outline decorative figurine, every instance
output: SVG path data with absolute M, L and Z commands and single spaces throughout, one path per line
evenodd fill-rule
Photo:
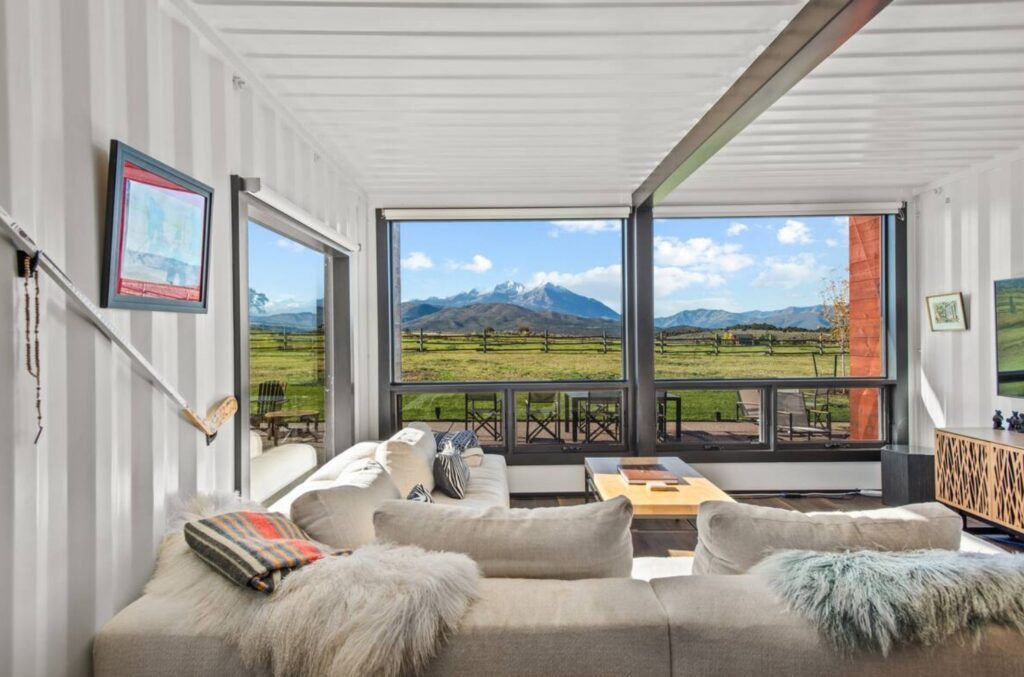
M 996 410 L 994 415 L 992 418 L 993 425 L 993 429 L 1003 429 L 1004 419 L 1001 410 Z
M 1015 432 L 1024 432 L 1024 419 L 1018 411 L 1013 411 L 1011 416 L 1008 420 L 1008 429 Z

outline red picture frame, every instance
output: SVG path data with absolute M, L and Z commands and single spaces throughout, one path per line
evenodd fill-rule
M 213 192 L 212 188 L 114 139 L 111 144 L 107 213 L 107 235 L 101 305 L 110 308 L 204 313 L 207 309 L 209 270 L 209 253 Z

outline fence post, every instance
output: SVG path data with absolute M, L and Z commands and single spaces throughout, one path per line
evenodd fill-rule
M 606 353 L 608 352 L 607 333 L 608 332 L 604 331 L 602 333 L 602 338 L 603 352 Z
M 422 328 L 419 331 L 419 352 L 425 352 L 424 336 L 424 332 Z
M 774 337 L 770 332 L 767 336 L 768 348 L 768 352 L 769 356 L 774 354 L 773 347 L 773 343 Z
M 824 348 L 823 333 L 819 331 L 818 338 L 818 355 L 824 355 Z
M 289 349 L 288 345 L 289 339 L 287 328 L 283 331 L 283 350 L 287 351 Z
M 715 333 L 714 346 L 715 354 L 716 356 L 720 354 L 721 338 L 721 334 L 717 332 Z
M 543 345 L 543 352 L 549 352 L 548 331 L 547 329 L 544 330 Z
M 665 353 L 665 336 L 664 332 L 660 332 L 659 335 L 660 351 L 661 355 Z
M 483 352 L 486 353 L 488 352 L 488 345 L 487 343 L 488 333 L 485 328 L 483 332 Z

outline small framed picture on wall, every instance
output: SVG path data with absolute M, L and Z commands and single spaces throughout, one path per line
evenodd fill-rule
M 209 272 L 209 253 L 213 192 L 212 188 L 114 139 L 111 144 L 107 210 L 107 228 L 101 306 L 111 308 L 202 313 L 206 313 Z
M 956 292 L 952 293 L 925 297 L 926 301 L 931 331 L 962 331 L 967 329 L 967 324 L 962 293 Z

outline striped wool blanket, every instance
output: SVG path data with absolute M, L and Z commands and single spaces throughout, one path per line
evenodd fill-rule
M 183 529 L 185 541 L 196 555 L 225 577 L 242 586 L 247 586 L 268 594 L 273 593 L 286 575 L 298 568 L 329 556 L 350 554 L 350 550 L 332 549 L 313 540 L 293 522 L 282 515 L 274 513 L 247 511 L 236 511 L 187 522 Z

